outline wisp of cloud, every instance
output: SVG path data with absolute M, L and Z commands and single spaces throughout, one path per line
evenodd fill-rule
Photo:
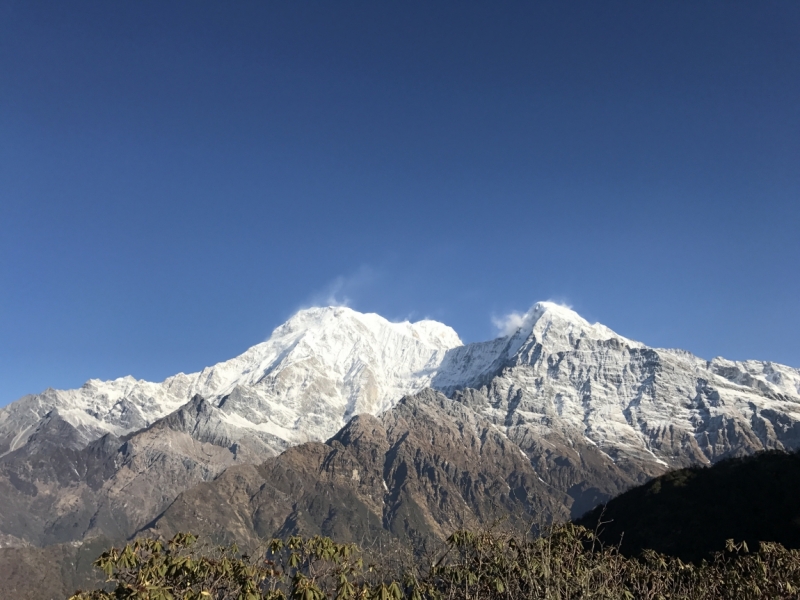
M 502 316 L 492 316 L 491 320 L 493 324 L 497 329 L 500 336 L 506 337 L 511 335 L 524 326 L 532 317 L 535 305 L 527 311 L 523 313 L 517 311 L 513 311 Z M 571 305 L 562 301 L 548 300 L 546 301 L 571 310 Z

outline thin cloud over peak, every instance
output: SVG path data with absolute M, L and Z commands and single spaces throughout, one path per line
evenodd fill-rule
M 368 265 L 363 265 L 354 272 L 348 275 L 340 275 L 336 277 L 320 290 L 311 294 L 308 301 L 302 305 L 299 309 L 315 306 L 341 306 L 350 307 L 359 294 L 377 279 L 378 273 L 374 268 Z
M 492 323 L 496 328 L 500 336 L 509 336 L 519 329 L 523 324 L 528 313 L 521 313 L 517 311 L 513 311 L 502 316 L 492 316 Z

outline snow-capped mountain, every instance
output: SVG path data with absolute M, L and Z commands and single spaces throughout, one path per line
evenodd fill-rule
M 434 321 L 392 323 L 375 314 L 362 314 L 345 307 L 313 308 L 301 311 L 275 330 L 267 341 L 230 360 L 189 375 L 178 374 L 158 384 L 127 377 L 107 382 L 91 380 L 78 390 L 51 390 L 25 397 L 0 411 L 0 452 L 6 453 L 24 445 L 41 420 L 54 411 L 80 433 L 68 442 L 77 448 L 107 433 L 120 436 L 151 425 L 199 395 L 211 402 L 229 437 L 260 438 L 264 451 L 275 452 L 302 442 L 327 440 L 357 413 L 381 414 L 405 396 L 430 386 L 449 395 L 471 387 L 471 401 L 525 449 L 526 440 L 548 440 L 564 447 L 585 446 L 614 463 L 629 461 L 648 474 L 669 466 L 712 461 L 729 454 L 763 448 L 800 446 L 800 370 L 767 362 L 706 361 L 683 351 L 654 349 L 623 337 L 600 324 L 590 324 L 569 308 L 545 302 L 535 304 L 512 334 L 486 342 L 463 345 L 454 330 Z
M 79 447 L 108 433 L 120 436 L 151 425 L 199 395 L 211 401 L 219 410 L 219 416 L 229 428 L 260 437 L 267 447 L 277 451 L 288 445 L 331 437 L 352 415 L 363 412 L 380 413 L 405 395 L 427 387 L 448 350 L 462 344 L 454 330 L 434 321 L 392 323 L 375 314 L 364 314 L 342 307 L 304 309 L 275 330 L 266 342 L 256 345 L 237 357 L 190 375 L 178 374 L 156 384 L 128 376 L 111 381 L 90 380 L 78 390 L 47 390 L 40 394 L 26 396 L 0 411 L 0 456 L 24 445 L 42 419 L 54 410 L 80 433 L 70 444 Z
M 70 559 L 80 544 L 94 539 L 125 540 L 144 531 L 195 531 L 257 542 L 278 535 L 323 533 L 355 540 L 366 534 L 394 537 L 443 536 L 454 527 L 487 525 L 505 516 L 511 524 L 574 518 L 633 486 L 676 466 L 712 463 L 726 457 L 771 448 L 800 449 L 800 370 L 772 363 L 704 360 L 684 351 L 648 348 L 553 303 L 537 303 L 509 334 L 487 342 L 463 345 L 453 330 L 437 322 L 400 323 L 338 307 L 301 310 L 263 342 L 232 359 L 191 375 L 178 374 L 158 384 L 127 377 L 107 382 L 92 380 L 79 389 L 27 396 L 0 411 L 0 546 L 9 552 L 10 572 L 31 561 L 26 545 L 55 547 L 49 578 L 65 577 L 81 561 Z
M 449 353 L 432 385 L 446 391 L 464 387 L 479 388 L 486 397 L 485 413 L 506 427 L 513 440 L 521 434 L 588 442 L 616 462 L 632 461 L 638 469 L 649 462 L 671 467 L 712 462 L 729 455 L 769 448 L 800 448 L 800 370 L 772 363 L 755 361 L 737 362 L 716 358 L 708 362 L 681 350 L 653 349 L 618 335 L 603 325 L 588 323 L 573 311 L 550 303 L 539 303 L 526 315 L 523 325 L 502 344 L 498 341 L 456 348 Z M 482 365 L 461 382 L 452 373 L 462 373 L 469 357 L 474 366 Z

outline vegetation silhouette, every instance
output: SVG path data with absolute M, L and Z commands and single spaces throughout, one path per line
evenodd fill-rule
M 724 548 L 727 538 L 745 542 L 750 548 L 757 549 L 760 542 L 776 542 L 787 548 L 800 549 L 800 454 L 769 451 L 750 456 L 725 460 L 710 467 L 692 467 L 669 472 L 641 486 L 632 489 L 589 512 L 575 522 L 599 533 L 600 540 L 608 544 L 618 544 L 622 553 L 631 557 L 649 549 L 689 561 L 697 562 Z

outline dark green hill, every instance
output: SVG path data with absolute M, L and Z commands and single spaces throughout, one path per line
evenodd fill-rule
M 696 467 L 673 471 L 629 491 L 596 508 L 577 520 L 579 524 L 598 530 L 604 542 L 616 544 L 622 539 L 621 549 L 626 555 L 637 554 L 643 549 L 648 548 L 686 560 L 696 561 L 724 548 L 726 540 L 745 541 L 754 551 L 759 541 L 776 541 L 788 548 L 800 548 L 800 455 L 771 451 L 747 457 L 727 460 L 708 468 Z

